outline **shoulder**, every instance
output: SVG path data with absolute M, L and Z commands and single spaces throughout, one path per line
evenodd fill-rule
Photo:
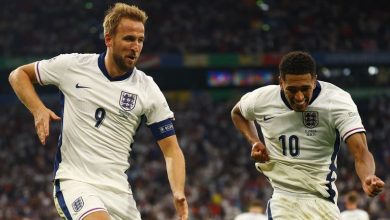
M 234 220 L 248 220 L 257 219 L 261 220 L 263 219 L 267 219 L 267 216 L 263 214 L 258 213 L 254 213 L 246 212 L 244 213 L 242 213 L 236 216 Z
M 50 63 L 65 63 L 70 65 L 75 64 L 85 64 L 89 62 L 97 62 L 98 56 L 98 54 L 87 54 L 73 53 L 70 53 L 66 54 L 61 54 L 47 60 Z
M 363 218 L 367 218 L 368 220 L 367 216 L 368 218 L 368 213 L 364 210 L 360 209 L 357 209 L 353 210 L 346 210 L 341 212 L 341 216 L 343 220 L 346 219 L 346 220 L 349 219 L 360 218 L 358 219 Z
M 368 218 L 368 214 L 367 211 L 366 211 L 362 209 L 357 209 L 356 211 L 358 212 L 360 216 L 365 217 L 367 216 Z
M 269 86 L 264 86 L 256 89 L 244 95 L 244 97 L 250 97 L 248 96 L 255 98 L 261 97 L 262 99 L 269 99 L 271 100 L 275 98 L 275 96 L 281 95 L 280 94 L 280 86 L 278 85 L 267 85 Z M 264 101 L 266 100 L 262 100 Z
M 152 77 L 148 75 L 144 72 L 136 68 L 135 67 L 132 78 L 131 80 L 139 86 L 151 100 L 154 100 L 162 98 L 162 91 Z
M 327 82 L 319 81 L 319 82 L 321 86 L 321 92 L 318 98 L 319 102 L 326 103 L 330 110 L 331 109 L 342 109 L 349 108 L 355 105 L 351 95 L 346 91 L 335 85 Z
M 142 81 L 149 83 L 154 82 L 153 78 L 145 73 L 144 71 L 140 70 L 139 69 L 135 67 L 134 70 L 134 75 L 137 80 Z
M 257 89 L 247 93 L 240 99 L 239 104 L 241 112 L 249 112 L 247 113 L 249 114 L 245 116 L 253 119 L 253 115 L 249 116 L 256 110 L 254 109 L 261 109 L 265 106 L 271 106 L 277 105 L 278 101 L 279 101 L 281 100 L 280 95 L 280 87 L 277 85 L 269 85 L 267 86 L 261 87 Z
M 250 100 L 254 105 L 254 106 L 261 107 L 267 105 L 273 105 L 281 101 L 281 90 L 279 85 L 269 85 L 267 86 L 261 87 L 253 91 L 246 94 L 243 98 L 244 99 Z
M 333 96 L 341 97 L 339 96 L 346 97 L 351 97 L 349 93 L 343 89 L 331 83 L 322 81 L 317 81 L 319 82 L 321 86 L 321 90 L 325 93 L 327 97 L 335 97 Z
M 261 93 L 266 93 L 279 92 L 280 90 L 280 86 L 278 85 L 266 85 L 268 86 L 264 86 L 259 88 L 255 90 L 254 91 L 254 92 Z
M 148 75 L 143 71 L 136 68 L 135 68 L 133 73 L 132 80 L 136 82 L 137 83 L 141 84 L 145 89 L 149 89 L 158 88 L 158 86 L 152 77 Z
M 242 213 L 238 215 L 233 219 L 236 220 L 245 220 L 249 219 L 250 215 L 249 213 Z
M 90 54 L 74 53 L 64 53 L 66 54 L 61 54 L 57 56 L 52 58 L 53 59 L 59 59 L 57 58 L 64 59 L 68 59 L 81 60 L 85 60 L 89 58 L 97 58 L 98 56 L 98 54 Z
M 73 62 L 74 62 L 81 65 L 86 65 L 91 64 L 95 66 L 98 61 L 99 54 L 89 54 L 71 53 L 73 54 L 68 54 L 70 60 L 71 58 Z

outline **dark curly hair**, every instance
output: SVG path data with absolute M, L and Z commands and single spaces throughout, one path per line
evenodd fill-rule
M 279 69 L 280 75 L 282 79 L 285 79 L 286 74 L 290 74 L 299 75 L 310 73 L 314 78 L 316 75 L 316 64 L 314 59 L 309 53 L 301 51 L 292 51 L 283 56 L 279 65 Z

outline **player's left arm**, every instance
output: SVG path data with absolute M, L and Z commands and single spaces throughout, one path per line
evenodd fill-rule
M 384 183 L 380 178 L 375 175 L 375 163 L 374 159 L 372 155 L 368 149 L 365 133 L 359 132 L 351 135 L 347 138 L 346 142 L 348 146 L 349 150 L 352 154 L 354 158 L 356 171 L 362 183 L 363 189 L 368 196 L 372 197 L 377 195 L 383 191 L 384 187 Z
M 181 220 L 188 220 L 188 206 L 185 195 L 184 191 L 185 185 L 185 178 L 186 174 L 185 169 L 185 160 L 182 151 L 179 146 L 176 135 L 172 135 L 157 141 L 163 153 L 165 159 L 166 165 L 167 173 L 174 199 L 174 204 L 178 215 Z

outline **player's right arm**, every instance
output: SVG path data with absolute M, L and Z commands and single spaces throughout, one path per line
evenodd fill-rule
M 23 104 L 26 106 L 33 115 L 35 124 L 35 128 L 38 136 L 42 144 L 45 145 L 47 136 L 49 135 L 49 124 L 50 120 L 61 120 L 58 116 L 44 105 L 42 101 L 39 97 L 34 88 L 33 83 L 37 83 L 37 79 L 35 71 L 35 67 L 34 63 L 30 63 L 19 67 L 11 72 L 9 77 L 9 81 L 14 91 Z
M 374 159 L 372 155 L 368 149 L 366 137 L 364 133 L 360 132 L 361 133 L 356 133 L 349 136 L 346 142 L 350 151 L 354 157 L 355 163 L 355 169 L 361 181 L 364 192 L 369 196 L 372 197 L 377 195 L 383 191 L 385 184 L 380 178 L 375 175 L 375 163 Z
M 231 116 L 233 123 L 236 128 L 247 140 L 252 146 L 251 157 L 255 160 L 259 162 L 265 162 L 269 160 L 269 156 L 266 150 L 266 148 L 264 144 L 260 141 L 257 130 L 255 126 L 254 121 L 247 120 L 243 115 L 241 112 L 240 107 L 240 100 L 233 108 L 231 112 Z
M 354 159 L 356 172 L 361 181 L 363 190 L 368 196 L 372 197 L 377 195 L 383 191 L 385 183 L 380 178 L 375 175 L 375 162 L 373 157 L 368 148 L 367 141 L 364 128 L 356 105 L 349 94 L 343 91 L 335 90 L 336 92 L 334 97 L 332 97 L 331 114 L 334 120 L 335 126 L 342 136 L 342 138 L 346 143 Z
M 180 147 L 179 146 L 176 135 L 172 135 L 159 140 L 157 142 L 161 149 L 163 153 L 165 159 L 168 178 L 171 188 L 173 194 L 174 204 L 178 215 L 181 220 L 188 220 L 188 206 L 186 198 L 184 191 L 185 185 L 185 178 L 186 174 L 185 167 L 185 161 L 184 156 Z

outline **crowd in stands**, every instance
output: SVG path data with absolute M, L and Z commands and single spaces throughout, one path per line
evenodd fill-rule
M 143 54 L 183 53 L 254 53 L 283 52 L 302 48 L 311 52 L 388 52 L 390 48 L 390 4 L 386 1 L 337 1 L 242 0 L 152 1 L 132 0 L 127 2 L 135 4 L 146 11 L 149 17 Z M 175 128 L 187 162 L 187 180 L 186 191 L 190 209 L 191 220 L 229 220 L 244 210 L 254 198 L 262 200 L 264 207 L 273 190 L 266 179 L 256 171 L 250 156 L 250 147 L 234 128 L 230 118 L 230 110 L 243 91 L 228 99 L 216 99 L 210 91 L 195 91 L 187 93 L 167 93 L 169 103 L 176 116 Z M 101 53 L 104 49 L 102 22 L 107 6 L 117 1 L 85 0 L 46 0 L 36 1 L 14 0 L 5 2 L 0 9 L 0 58 L 11 57 L 50 57 L 61 53 L 86 52 Z M 59 123 L 52 123 L 51 134 L 45 147 L 41 145 L 35 133 L 32 115 L 18 102 L 0 97 L 0 220 L 60 220 L 53 205 L 52 192 L 53 163 L 60 127 Z M 359 206 L 368 211 L 372 220 L 390 220 L 390 210 L 390 152 L 388 135 L 390 131 L 390 96 L 377 96 L 369 99 L 362 99 L 357 102 L 367 133 L 368 142 L 377 164 L 377 174 L 388 184 L 385 192 L 373 199 L 364 195 L 358 178 L 355 172 L 353 160 L 346 146 L 341 147 L 338 157 L 338 171 L 339 207 L 343 210 L 342 196 L 350 190 L 357 190 L 361 197 Z M 174 219 L 174 210 L 162 154 L 147 127 L 143 125 L 137 134 L 130 160 L 132 165 L 128 174 L 139 209 L 145 220 Z M 49 97 L 44 101 L 59 113 L 58 97 Z M 1 86 L 0 93 L 8 90 Z
M 250 157 L 250 146 L 234 128 L 230 118 L 230 110 L 243 91 L 236 91 L 237 94 L 225 99 L 217 98 L 209 91 L 192 91 L 194 92 L 167 93 L 168 101 L 176 117 L 175 128 L 187 162 L 187 178 L 186 191 L 192 220 L 232 220 L 234 216 L 243 211 L 254 198 L 262 200 L 264 207 L 273 191 L 265 177 L 257 172 Z M 53 162 L 59 130 L 59 123 L 52 123 L 51 134 L 46 146 L 41 146 L 35 133 L 32 115 L 18 102 L 3 105 L 0 112 L 0 219 L 9 220 L 52 220 L 59 219 L 55 211 L 52 198 L 52 182 Z M 147 126 L 142 126 L 137 135 L 130 158 L 131 166 L 128 175 L 140 211 L 144 220 L 167 220 L 174 219 L 174 210 L 163 157 Z M 388 135 L 390 131 L 390 96 L 379 96 L 361 100 L 357 102 L 367 133 L 369 145 L 377 163 L 377 175 L 389 183 L 390 152 Z M 338 171 L 339 207 L 343 210 L 343 195 L 350 190 L 357 190 L 361 197 L 360 207 L 368 211 L 372 220 L 388 220 L 390 215 L 390 192 L 388 184 L 385 192 L 373 199 L 364 195 L 354 168 L 353 160 L 345 145 L 338 154 Z M 44 101 L 58 113 L 58 104 L 56 95 Z
M 385 52 L 390 49 L 390 18 L 388 2 L 383 0 L 373 2 L 367 1 L 342 1 L 332 2 L 317 0 L 308 1 L 242 0 L 208 0 L 186 1 L 175 0 L 167 1 L 149 1 L 133 0 L 128 2 L 137 5 L 148 13 L 149 17 L 144 52 L 149 54 L 174 53 L 247 53 L 282 52 L 294 49 L 303 49 L 313 52 Z M 102 24 L 104 13 L 108 6 L 116 1 L 84 0 L 71 0 L 67 1 L 47 0 L 37 1 L 13 0 L 6 3 L 0 10 L 0 50 L 3 56 L 15 57 L 20 56 L 51 56 L 67 52 L 102 52 L 104 48 Z

